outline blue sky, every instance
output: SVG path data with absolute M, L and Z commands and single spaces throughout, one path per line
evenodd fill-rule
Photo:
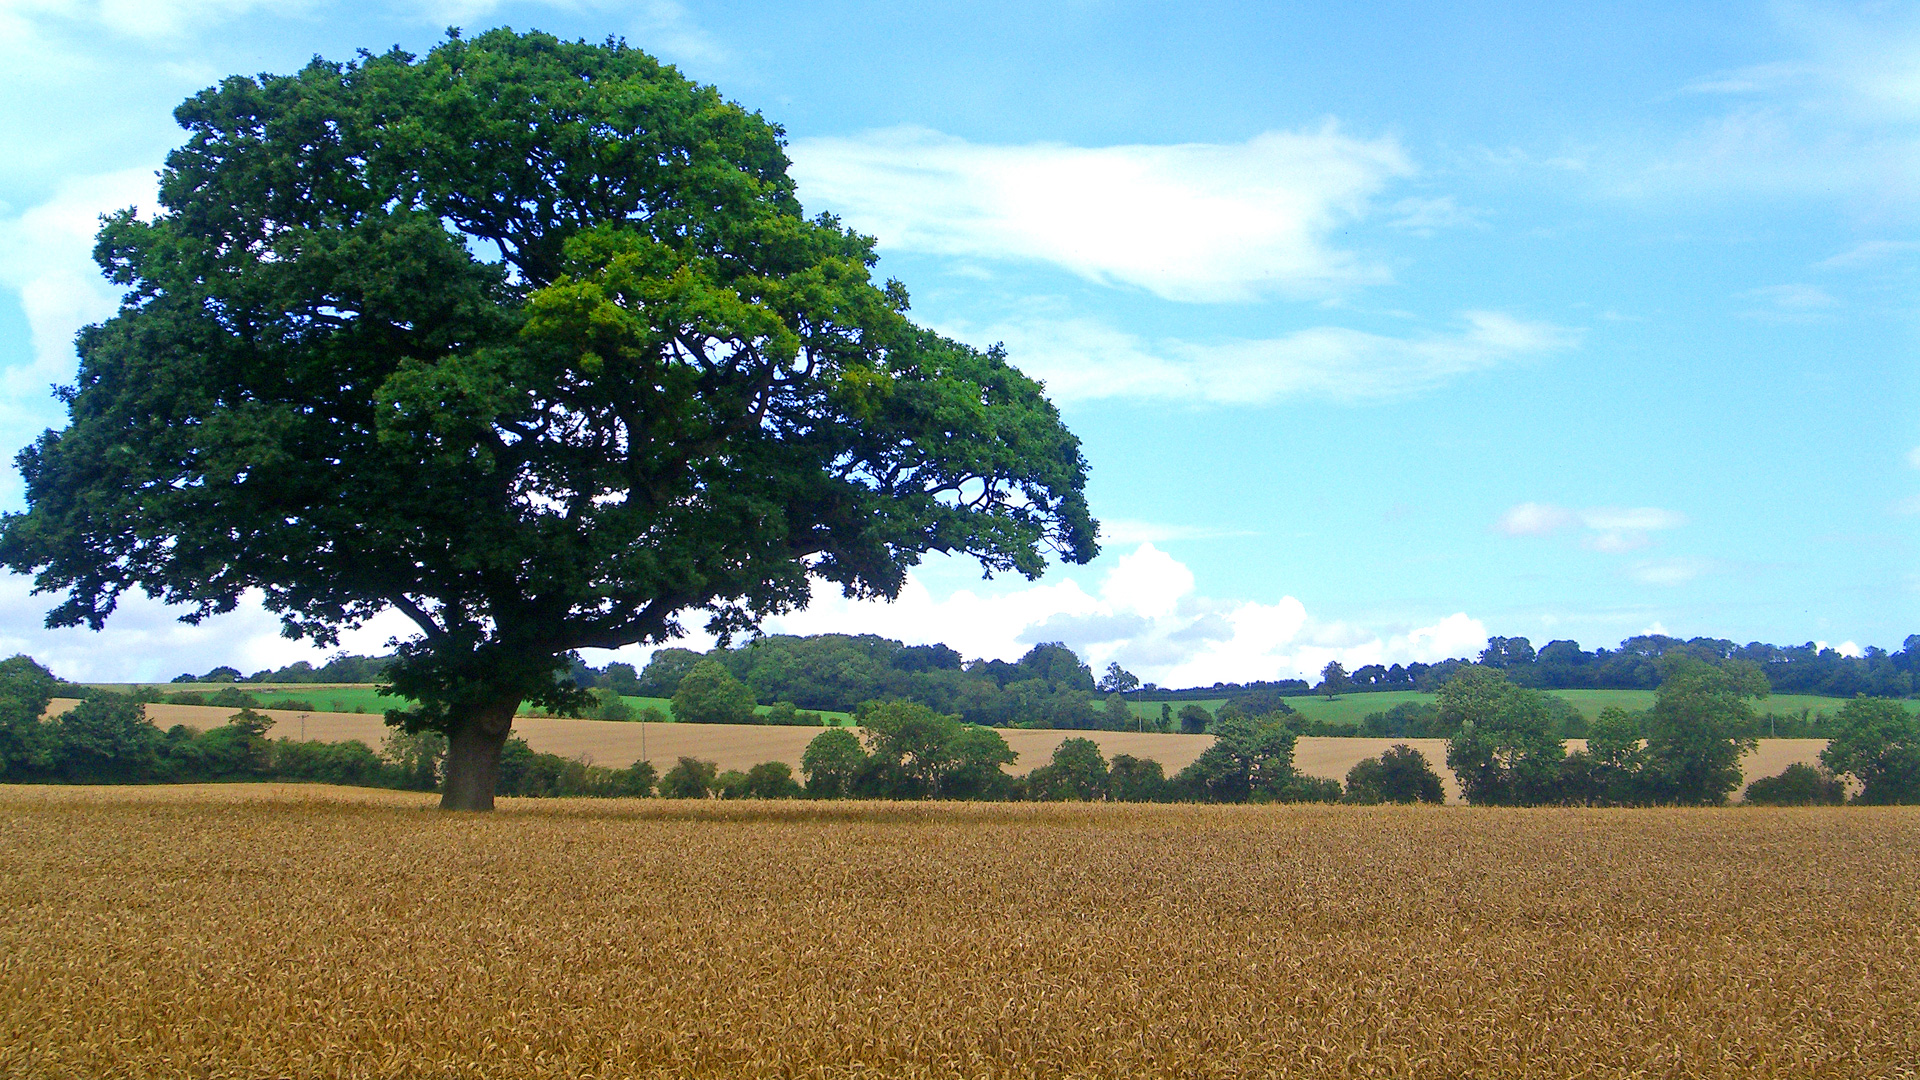
M 1001 656 L 1053 638 L 1167 684 L 1255 678 L 1474 652 L 1488 633 L 1609 645 L 1638 631 L 1893 646 L 1920 628 L 1920 5 L 1494 5 L 899 4 L 483 3 L 344 5 L 288 0 L 0 0 L 0 342 L 0 442 L 11 450 L 61 418 L 44 388 L 72 375 L 71 332 L 113 308 L 85 255 L 98 212 L 151 199 L 153 172 L 179 137 L 171 107 L 229 72 L 292 71 L 312 55 L 433 45 L 445 26 L 539 28 L 570 37 L 624 36 L 786 127 L 802 200 L 879 237 L 883 272 L 907 282 L 920 321 L 979 345 L 1005 341 L 1015 362 L 1044 380 L 1086 448 L 1107 554 L 1034 583 L 981 579 L 970 565 L 931 560 L 897 605 L 850 605 L 830 595 L 770 629 L 869 630 Z M 250 669 L 307 655 L 257 609 L 188 629 L 153 605 L 129 604 L 104 635 L 38 630 L 42 605 L 14 578 L 0 582 L 0 649 L 32 651 L 72 677 L 147 678 L 229 662 Z M 402 626 L 381 622 L 351 639 L 371 651 Z M 20 506 L 18 477 L 7 475 L 0 504 Z

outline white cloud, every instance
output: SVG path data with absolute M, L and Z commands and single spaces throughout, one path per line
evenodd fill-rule
M 1460 612 L 1430 622 L 1373 629 L 1316 619 L 1291 595 L 1270 604 L 1195 596 L 1195 576 L 1182 562 L 1146 543 L 1115 559 L 1092 593 L 1073 580 L 960 588 L 938 596 L 916 571 L 894 603 L 848 600 L 831 586 L 819 585 L 808 609 L 766 621 L 767 633 L 873 633 L 914 644 L 944 642 L 966 656 L 1013 660 L 1041 641 L 1063 640 L 1098 670 L 1112 660 L 1161 685 L 1210 685 L 1215 682 L 1316 676 L 1330 659 L 1352 669 L 1371 664 L 1429 662 L 1478 654 L 1488 636 L 1483 623 Z M 125 598 L 103 632 L 39 629 L 53 598 L 29 596 L 30 578 L 0 575 L 0 656 L 26 652 L 68 679 L 106 682 L 155 681 L 228 664 L 249 672 L 304 660 L 319 662 L 329 653 L 279 636 L 279 621 L 250 596 L 236 611 L 193 626 L 176 621 L 180 612 L 135 594 Z M 390 612 L 342 638 L 346 652 L 383 653 L 390 639 L 412 637 L 413 626 Z M 596 665 L 614 657 L 643 665 L 653 648 L 629 647 L 612 654 L 594 653 Z M 675 645 L 707 650 L 712 639 L 696 631 Z
M 1920 446 L 1916 446 L 1905 455 L 1906 464 L 1911 468 L 1920 469 Z
M 1329 660 L 1338 660 L 1351 669 L 1371 663 L 1429 662 L 1478 653 L 1488 636 L 1482 623 L 1460 612 L 1424 625 L 1375 631 L 1312 618 L 1298 599 L 1287 596 L 1272 604 L 1214 600 L 1194 595 L 1194 577 L 1185 565 L 1148 543 L 1117 559 L 1094 594 L 1073 583 L 1026 585 L 985 595 L 964 588 L 939 599 L 915 577 L 896 602 L 850 601 L 823 587 L 807 610 L 767 622 L 769 633 L 876 633 L 914 643 L 944 642 L 970 657 L 1015 659 L 1037 642 L 1062 640 L 1098 669 L 1117 661 L 1145 679 L 1165 685 L 1210 685 L 1215 682 L 1316 676 Z
M 1528 502 L 1515 505 L 1503 515 L 1497 525 L 1500 531 L 1510 536 L 1546 536 L 1579 523 L 1579 516 L 1574 511 L 1548 504 Z
M 26 653 L 65 679 L 106 682 L 163 681 L 186 671 L 201 672 L 229 664 L 247 672 L 282 666 L 300 660 L 318 662 L 334 651 L 281 637 L 278 617 L 266 611 L 255 596 L 244 599 L 237 611 L 208 619 L 197 627 L 177 620 L 185 609 L 170 608 L 137 593 L 125 597 L 101 633 L 81 628 L 45 629 L 43 619 L 58 597 L 30 595 L 31 577 L 0 573 L 0 656 Z M 342 636 L 345 651 L 372 654 L 385 652 L 389 638 L 412 636 L 412 623 L 391 613 Z
M 1548 504 L 1528 502 L 1516 505 L 1505 512 L 1496 524 L 1496 529 L 1509 536 L 1546 536 L 1577 527 L 1589 531 L 1581 540 L 1582 546 L 1608 553 L 1619 553 L 1645 547 L 1651 542 L 1650 533 L 1678 528 L 1688 523 L 1684 514 L 1657 508 L 1599 507 L 1575 510 Z
M 1414 170 L 1395 140 L 1351 138 L 1330 122 L 1315 131 L 1266 132 L 1240 144 L 1131 145 L 1087 148 L 1056 144 L 984 145 L 914 126 L 853 135 L 796 140 L 789 149 L 801 197 L 812 209 L 831 209 L 890 248 L 973 258 L 1031 260 L 1054 264 L 1095 282 L 1140 287 L 1168 299 L 1199 302 L 1246 301 L 1268 296 L 1319 297 L 1388 279 L 1387 269 L 1331 244 L 1333 230 L 1366 216 L 1371 199 L 1393 178 Z
M 62 186 L 55 198 L 15 216 L 0 218 L 0 286 L 16 292 L 28 323 L 32 349 L 31 360 L 0 371 L 0 444 L 9 450 L 24 444 L 60 414 L 47 387 L 71 380 L 77 364 L 72 338 L 80 327 L 109 317 L 117 307 L 120 291 L 104 279 L 90 257 L 101 214 L 135 204 L 150 210 L 156 203 L 154 169 L 136 169 L 76 179 Z M 6 470 L 6 484 L 18 483 L 11 470 Z
M 1573 346 L 1578 333 L 1545 323 L 1523 321 L 1497 312 L 1468 312 L 1455 332 L 1401 338 L 1336 327 L 1314 327 L 1275 338 L 1205 344 L 1175 340 L 1151 342 L 1091 320 L 1022 321 L 979 328 L 956 326 L 945 328 L 965 340 L 1004 342 L 1015 365 L 1046 384 L 1051 398 L 1061 401 L 1130 397 L 1230 405 L 1256 405 L 1280 399 L 1311 396 L 1353 401 L 1404 397 L 1505 362 L 1535 358 Z

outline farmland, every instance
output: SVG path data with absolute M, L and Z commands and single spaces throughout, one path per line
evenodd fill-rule
M 1432 703 L 1436 697 L 1432 693 L 1416 691 L 1387 691 L 1343 694 L 1332 699 L 1316 696 L 1287 697 L 1288 705 L 1310 720 L 1332 723 L 1357 723 L 1369 714 L 1384 711 L 1404 702 Z M 1564 689 L 1547 692 L 1567 700 L 1590 720 L 1610 705 L 1631 711 L 1650 709 L 1656 693 L 1651 690 L 1602 690 Z M 1762 715 L 1798 715 L 1804 710 L 1811 714 L 1833 713 L 1846 703 L 1844 699 L 1811 695 L 1780 694 L 1753 701 L 1753 708 Z M 1130 702 L 1135 714 L 1151 720 L 1160 716 L 1161 702 Z M 1196 704 L 1215 712 L 1227 699 L 1168 702 L 1175 714 L 1187 704 Z M 1904 702 L 1909 711 L 1920 712 L 1920 698 Z
M 287 709 L 283 702 L 298 702 L 312 705 L 315 712 L 368 714 L 380 717 L 386 710 L 404 704 L 401 699 L 380 695 L 375 684 L 324 684 L 302 683 L 277 684 L 192 683 L 188 684 L 102 684 L 103 688 L 123 692 L 139 689 L 155 689 L 163 693 L 182 692 L 211 693 L 226 689 L 237 689 L 258 698 L 268 709 Z M 622 696 L 621 700 L 636 714 L 653 707 L 670 720 L 672 715 L 670 698 Z M 831 725 L 850 723 L 850 716 L 846 712 L 823 711 L 822 716 Z M 759 711 L 768 711 L 764 704 Z
M 648 759 L 664 770 L 682 755 L 715 762 L 720 769 L 745 769 L 764 761 L 783 761 L 798 770 L 804 749 L 820 728 L 753 725 L 685 724 L 647 724 L 544 717 L 520 717 L 514 729 L 535 750 L 617 768 Z M 1008 771 L 1020 775 L 1046 763 L 1058 743 L 1066 737 L 1090 738 L 1108 758 L 1121 753 L 1158 761 L 1170 775 L 1194 761 L 1212 740 L 1210 736 L 1127 732 L 1006 729 L 999 732 L 1019 757 Z M 1420 749 L 1440 774 L 1450 802 L 1459 800 L 1458 785 L 1444 766 L 1446 746 L 1442 739 L 1301 737 L 1295 747 L 1295 765 L 1306 775 L 1342 780 L 1354 764 L 1399 743 Z M 390 731 L 378 713 L 304 713 L 272 709 L 269 737 L 334 742 L 352 739 L 377 748 Z M 1765 739 L 1742 760 L 1745 782 L 1777 773 L 1793 762 L 1813 763 L 1825 741 L 1816 739 Z M 180 724 L 205 730 L 225 723 L 233 710 L 208 706 L 147 705 L 147 716 L 162 727 Z M 71 708 L 73 699 L 55 699 L 53 713 Z M 1584 746 L 1583 740 L 1569 740 L 1569 749 Z
M 309 703 L 321 712 L 380 714 L 398 704 L 395 698 L 380 696 L 371 684 L 238 684 L 238 688 L 259 698 L 270 708 L 275 702 L 289 700 Z M 1434 694 L 1416 691 L 1387 691 L 1367 693 L 1347 693 L 1331 699 L 1317 696 L 1289 697 L 1288 704 L 1308 719 L 1331 723 L 1357 723 L 1370 713 L 1381 712 L 1405 702 L 1433 702 Z M 1652 690 L 1573 690 L 1549 691 L 1568 700 L 1590 720 L 1609 705 L 1637 712 L 1651 707 L 1655 695 Z M 1753 707 L 1761 714 L 1789 715 L 1831 713 L 1845 704 L 1842 698 L 1783 694 L 1757 700 Z M 652 707 L 671 718 L 671 702 L 666 698 L 626 696 L 621 699 L 636 713 Z M 152 687 L 164 691 L 216 691 L 236 684 L 159 684 Z M 1150 722 L 1160 716 L 1161 702 L 1134 701 L 1129 704 L 1136 716 Z M 1225 698 L 1168 703 L 1175 714 L 1187 704 L 1198 704 L 1212 712 L 1218 710 Z M 822 714 L 831 725 L 851 723 L 848 713 L 828 711 Z M 1905 702 L 1909 709 L 1920 713 L 1920 698 Z M 123 691 L 136 688 L 131 685 L 115 685 L 108 688 Z
M 1920 1055 L 1920 896 L 1898 884 L 1920 879 L 1920 810 L 1471 811 L 1388 808 L 609 802 L 509 802 L 491 817 L 440 816 L 418 795 L 236 785 L 211 788 L 0 788 L 0 1074 L 39 1076 L 1218 1076 L 1909 1076 Z

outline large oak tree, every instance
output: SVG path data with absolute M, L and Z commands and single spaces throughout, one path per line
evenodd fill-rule
M 96 258 L 127 294 L 118 315 L 79 334 L 79 377 L 62 393 L 71 421 L 20 453 L 29 509 L 0 523 L 0 560 L 63 597 L 48 624 L 101 626 L 129 588 L 190 607 L 189 621 L 230 610 L 251 591 L 282 617 L 286 633 L 324 644 L 383 611 L 400 610 L 419 627 L 388 673 L 393 691 L 418 703 L 389 721 L 450 736 L 444 806 L 489 808 L 501 747 L 522 702 L 568 709 L 575 693 L 559 679 L 571 650 L 670 640 L 690 611 L 724 634 L 805 604 L 814 577 L 856 596 L 893 597 L 925 551 L 970 553 L 991 572 L 1041 573 L 1049 554 L 1082 563 L 1096 552 L 1079 447 L 1041 391 L 996 349 L 983 352 L 914 326 L 898 282 L 872 283 L 873 242 L 828 218 L 802 215 L 777 127 L 621 42 L 593 45 L 498 30 L 467 41 L 454 36 L 422 58 L 398 52 L 313 64 L 294 76 L 232 77 L 176 110 L 189 139 L 167 159 L 156 215 L 112 214 L 100 230 Z

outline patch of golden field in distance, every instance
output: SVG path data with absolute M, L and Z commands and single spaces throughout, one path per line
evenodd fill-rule
M 0 1075 L 44 1077 L 962 1077 L 1531 1076 L 1912 1077 L 1920 1048 L 1920 808 L 1589 810 L 508 800 L 493 816 L 429 811 L 432 796 L 283 785 L 223 785 L 191 788 L 0 788 Z
M 745 770 L 764 761 L 785 761 L 798 772 L 804 748 L 822 728 L 745 725 L 651 724 L 524 716 L 515 718 L 514 729 L 535 750 L 621 769 L 644 757 L 664 772 L 682 755 L 713 761 L 721 769 Z M 1020 757 L 1007 771 L 1020 775 L 1047 763 L 1057 745 L 1068 736 L 1093 739 L 1108 758 L 1124 753 L 1160 762 L 1169 777 L 1192 762 L 1211 744 L 1212 736 L 1104 731 L 996 729 Z M 1441 778 L 1450 803 L 1460 801 L 1457 780 L 1446 767 L 1445 739 L 1301 737 L 1296 743 L 1295 766 L 1305 774 L 1343 781 L 1353 765 L 1400 743 L 1419 750 Z M 390 731 L 380 715 L 259 710 L 276 720 L 269 737 L 334 741 L 356 739 L 377 750 Z M 1742 759 L 1744 778 L 1734 797 L 1753 779 L 1777 774 L 1794 762 L 1816 763 L 1824 739 L 1766 739 Z M 236 709 L 149 703 L 146 715 L 162 728 L 180 723 L 203 730 L 224 724 Z M 76 703 L 71 699 L 57 699 L 48 714 L 57 714 Z M 1584 748 L 1584 740 L 1568 740 L 1568 750 Z

